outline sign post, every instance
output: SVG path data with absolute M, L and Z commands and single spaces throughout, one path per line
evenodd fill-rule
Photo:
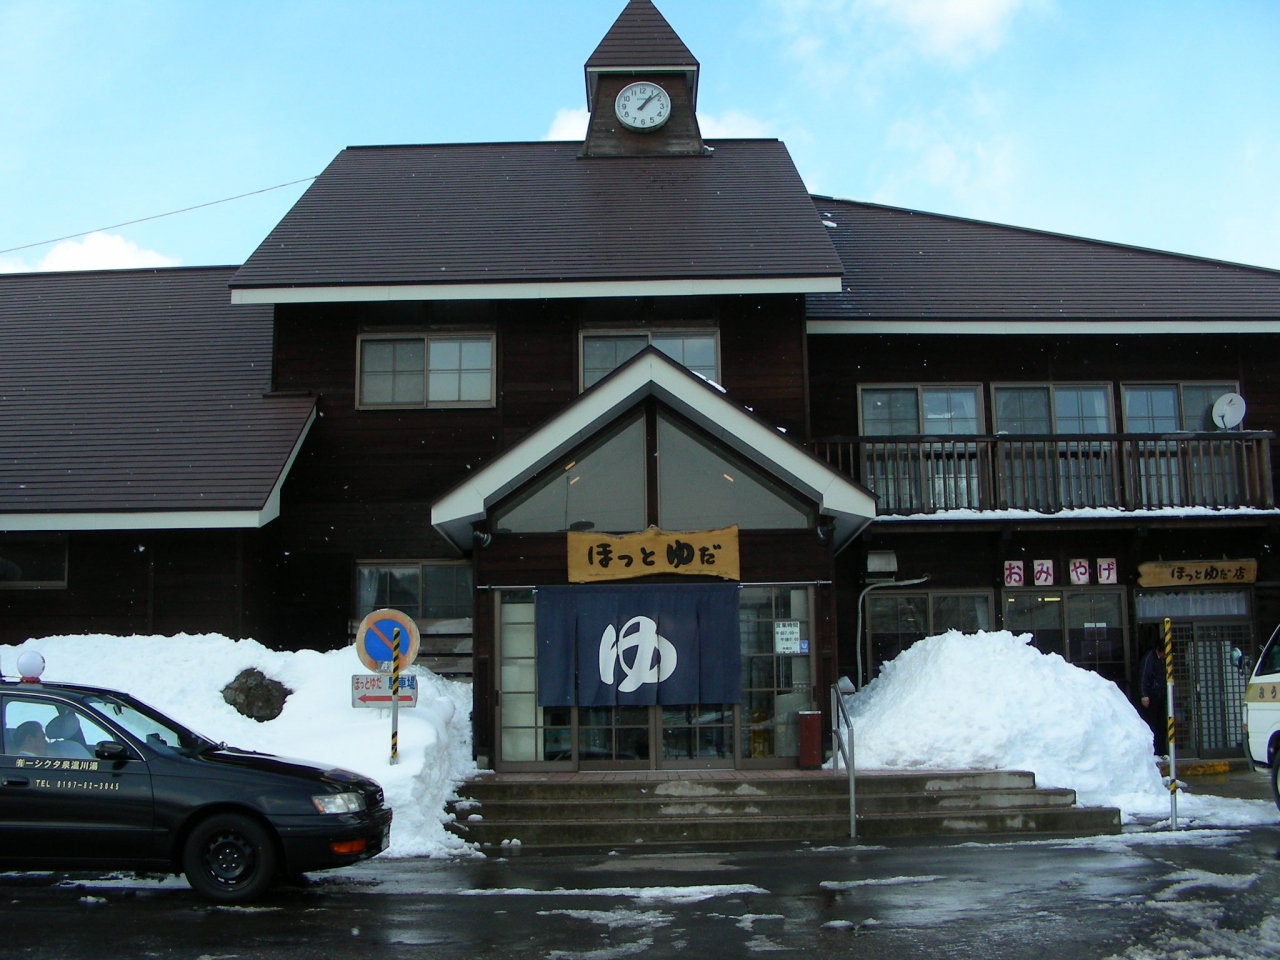
M 390 699 L 392 728 L 391 733 L 390 764 L 398 764 L 398 721 L 400 694 L 400 672 L 416 659 L 420 640 L 416 624 L 412 618 L 398 610 L 385 609 L 372 612 L 363 619 L 357 631 L 356 640 L 357 653 L 366 667 L 380 674 L 391 674 L 391 694 Z
M 1170 792 L 1171 812 L 1171 829 L 1178 830 L 1177 795 L 1178 783 L 1176 775 L 1176 759 L 1173 660 L 1171 618 L 1163 618 L 1163 639 L 1166 682 L 1167 724 L 1167 735 L 1169 755 L 1169 768 L 1166 782 Z

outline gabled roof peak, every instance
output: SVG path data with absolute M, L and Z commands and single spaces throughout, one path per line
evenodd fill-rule
M 651 0 L 628 0 L 627 4 L 586 62 L 585 67 L 589 106 L 593 101 L 595 76 L 601 72 L 641 70 L 682 72 L 687 75 L 696 100 L 698 61 Z

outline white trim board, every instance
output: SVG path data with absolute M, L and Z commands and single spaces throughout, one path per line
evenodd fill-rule
M 817 503 L 819 512 L 835 521 L 834 543 L 837 551 L 850 542 L 875 518 L 875 497 L 850 479 L 804 450 L 651 347 L 579 397 L 554 418 L 472 474 L 432 505 L 432 525 L 463 552 L 471 550 L 472 524 L 485 518 L 490 507 L 649 395 L 684 415 L 712 436 L 788 486 Z
M 895 334 L 918 335 L 1069 335 L 1087 334 L 1091 335 L 1269 333 L 1280 333 L 1280 320 L 1227 318 L 1218 319 L 1175 320 L 1155 318 L 1149 320 L 903 320 L 881 319 L 836 320 L 806 320 L 807 333 L 817 335 L 878 335 Z M 1276 312 L 1280 316 L 1280 302 Z
M 0 514 L 0 532 L 46 532 L 91 531 L 194 529 L 252 529 L 261 528 L 277 518 L 280 512 L 280 494 L 284 482 L 316 417 L 314 405 L 272 489 L 260 510 L 239 510 L 119 511 Z
M 841 277 L 815 277 L 544 282 L 386 285 L 244 288 L 232 289 L 231 302 L 238 305 L 287 303 L 360 302 L 451 300 L 504 300 L 713 295 L 837 293 L 841 291 Z

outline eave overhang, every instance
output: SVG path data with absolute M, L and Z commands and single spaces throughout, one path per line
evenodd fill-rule
M 54 532 L 195 529 L 255 529 L 263 527 L 279 516 L 282 487 L 316 418 L 314 405 L 272 487 L 259 509 L 237 509 L 111 510 L 27 512 L 0 514 L 0 532 Z

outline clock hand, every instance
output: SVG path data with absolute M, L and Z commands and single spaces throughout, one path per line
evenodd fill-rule
M 637 107 L 637 111 L 642 110 L 658 95 L 657 92 L 654 92 L 642 103 Z

